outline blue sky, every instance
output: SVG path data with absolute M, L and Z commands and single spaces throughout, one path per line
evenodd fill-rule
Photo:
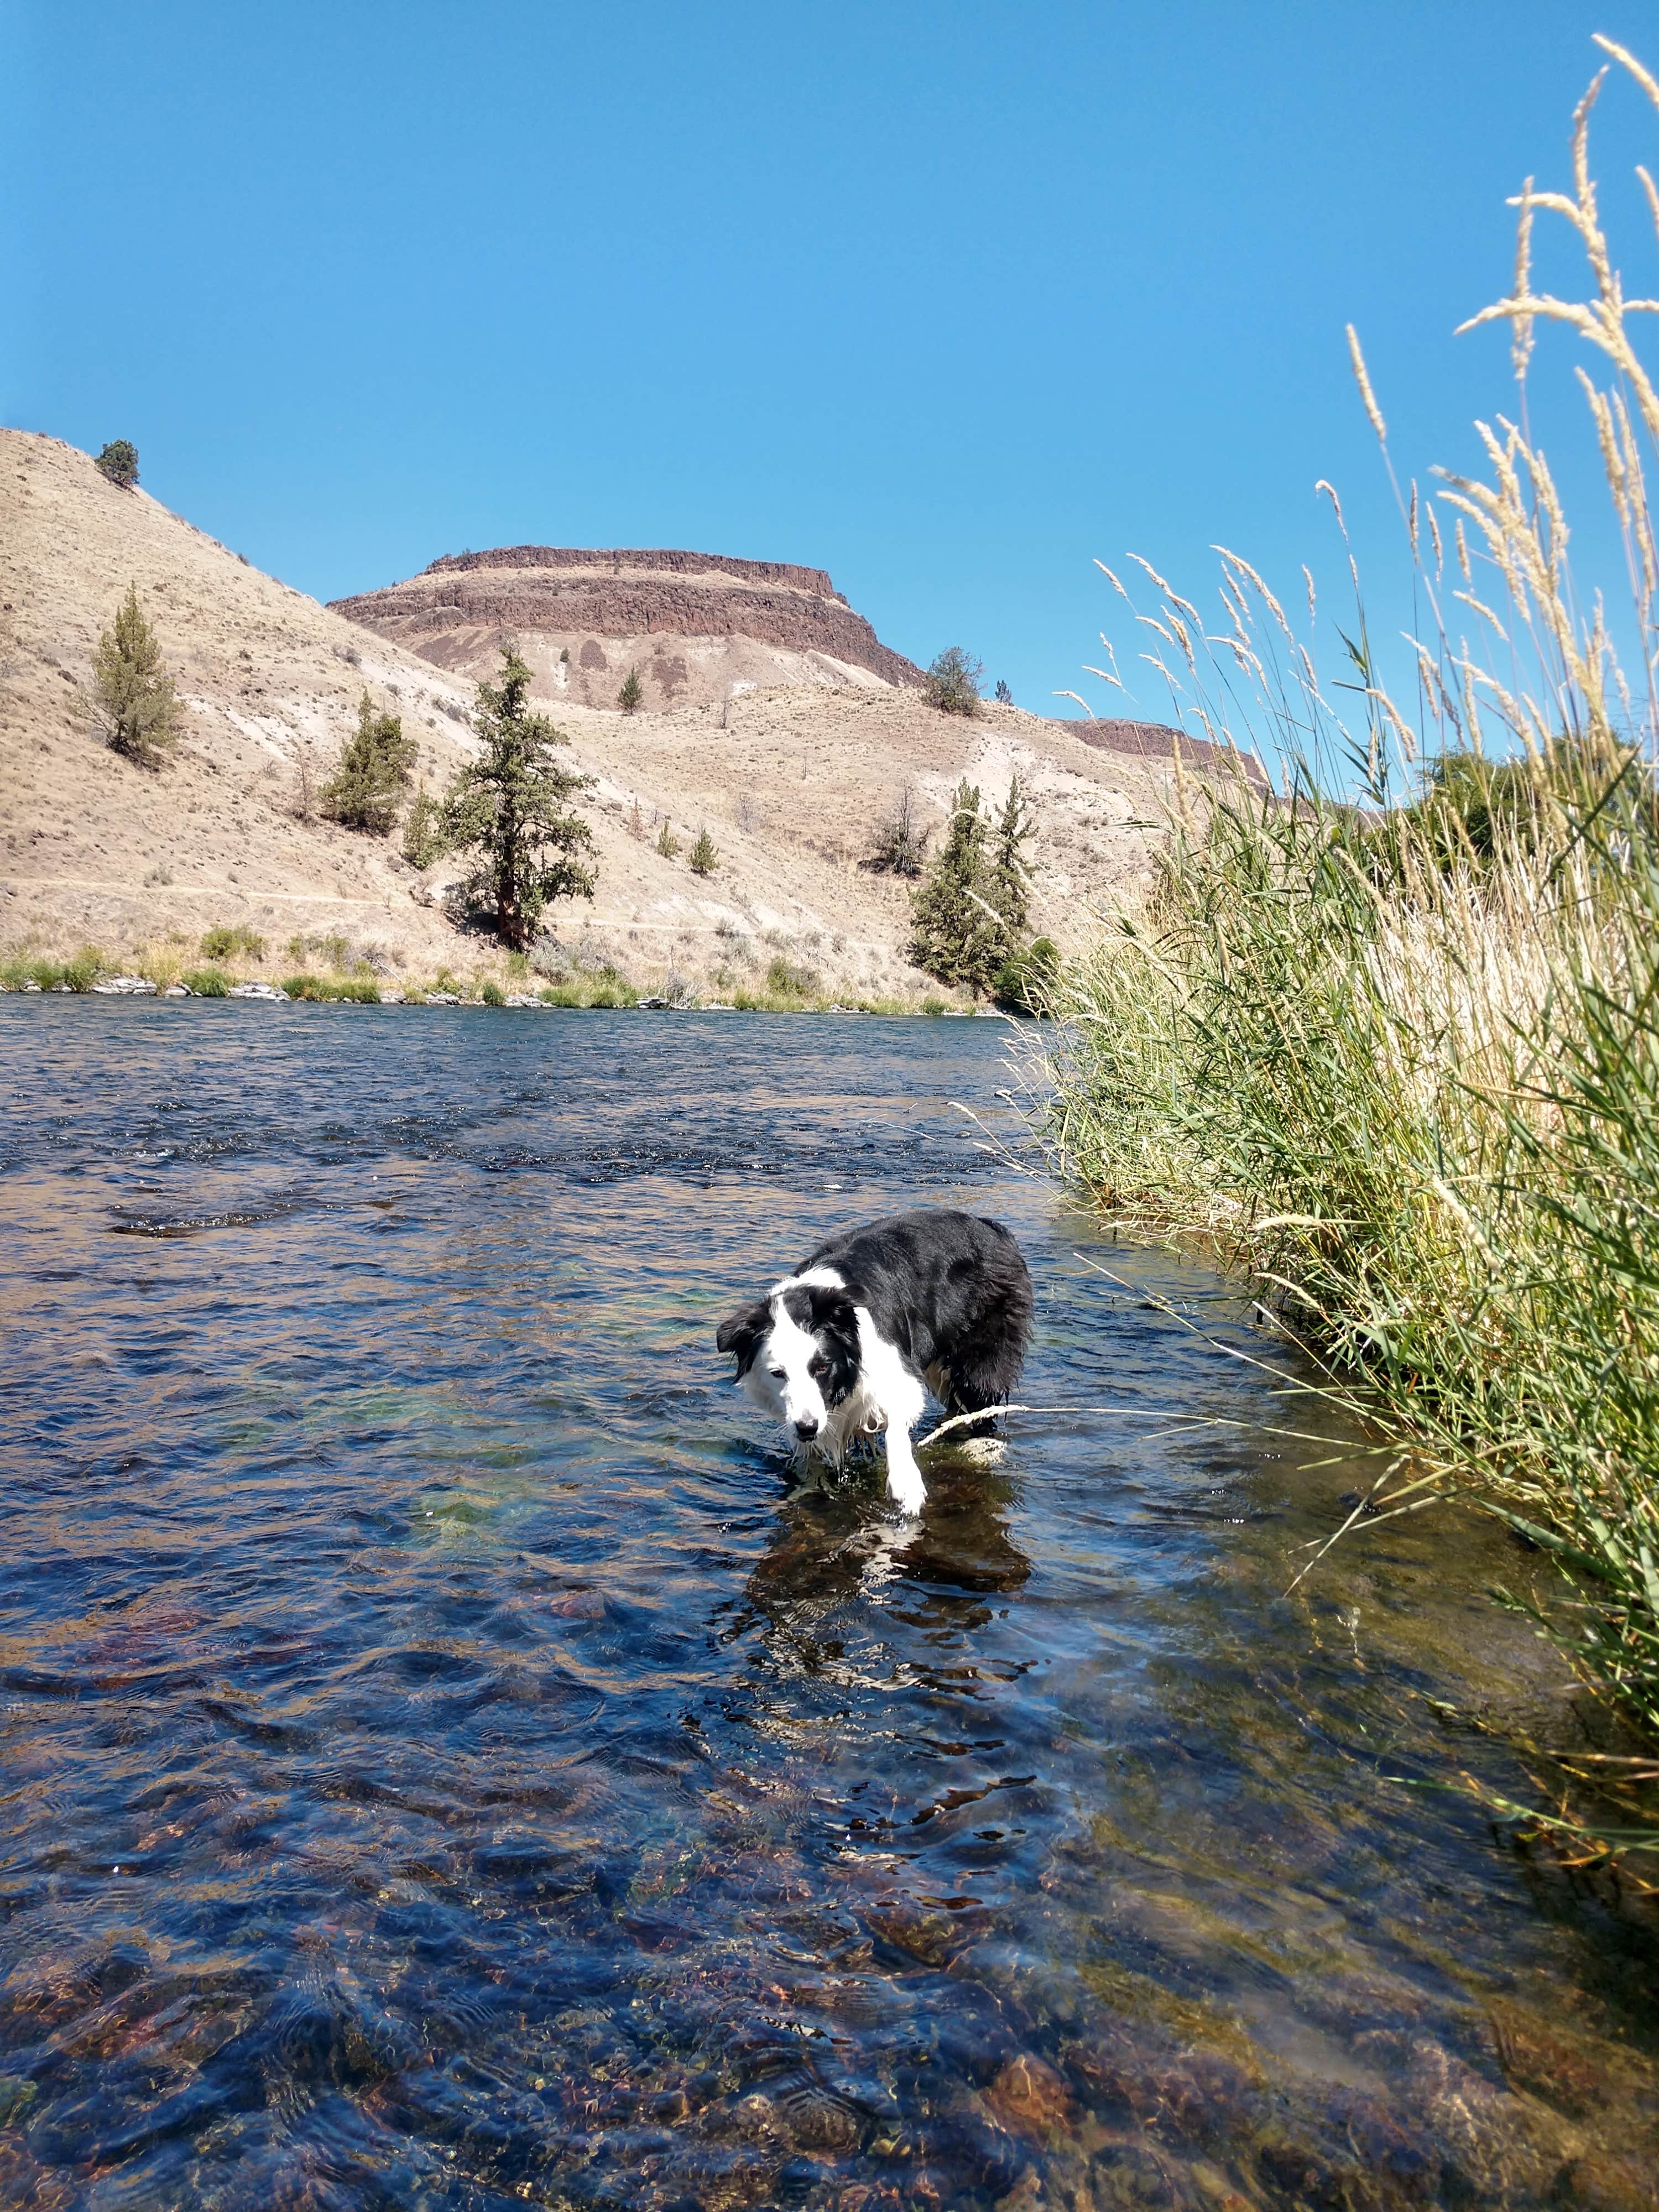
M 1334 582 L 1333 532 L 1310 488 L 1323 475 L 1340 485 L 1382 635 L 1411 616 L 1397 521 L 1346 368 L 1343 325 L 1360 325 L 1401 473 L 1474 460 L 1471 418 L 1511 404 L 1502 335 L 1453 338 L 1454 325 L 1503 288 L 1513 253 L 1507 195 L 1526 173 L 1565 183 L 1570 111 L 1598 61 L 1589 36 L 1601 28 L 1659 64 L 1659 5 L 1552 0 L 1211 1 L 1211 4 L 352 4 L 0 0 L 4 198 L 0 414 L 87 447 L 131 436 L 153 493 L 264 568 L 323 599 L 386 583 L 459 547 L 520 542 L 686 546 L 822 565 L 890 643 L 921 660 L 959 641 L 1039 712 L 1076 713 L 1054 692 L 1073 685 L 1124 711 L 1080 672 L 1122 615 L 1092 562 L 1136 548 L 1196 597 L 1209 592 L 1214 540 L 1237 547 L 1289 590 L 1304 558 Z M 1652 239 L 1623 179 L 1659 153 L 1659 120 L 1621 83 L 1603 96 L 1596 142 L 1633 289 L 1659 290 Z M 1542 420 L 1567 386 L 1572 342 L 1556 337 L 1540 368 Z

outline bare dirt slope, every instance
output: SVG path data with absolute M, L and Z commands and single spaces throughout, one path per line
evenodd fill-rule
M 488 939 L 455 929 L 440 903 L 453 863 L 421 876 L 385 841 L 295 815 L 301 763 L 323 780 L 366 686 L 420 739 L 422 774 L 436 788 L 475 746 L 465 722 L 473 685 L 259 573 L 149 497 L 109 486 L 82 453 L 45 436 L 0 431 L 0 950 L 68 951 L 89 940 L 114 956 L 162 942 L 192 949 L 210 924 L 245 922 L 270 938 L 273 969 L 292 964 L 291 938 L 343 938 L 376 966 L 415 975 L 499 967 Z M 556 910 L 550 927 L 587 965 L 610 959 L 643 989 L 674 971 L 714 993 L 754 978 L 778 952 L 814 968 L 827 988 L 914 996 L 929 987 L 904 960 L 908 887 L 863 868 L 881 818 L 908 786 L 924 821 L 941 824 L 950 789 L 964 772 L 1000 799 L 1015 766 L 1032 782 L 1037 802 L 1036 925 L 1066 943 L 1090 927 L 1090 908 L 1143 874 L 1173 787 L 1169 763 L 1105 751 L 1012 708 L 963 721 L 866 672 L 857 689 L 783 688 L 629 716 L 550 698 L 579 764 L 598 779 L 586 803 L 598 848 L 598 896 Z M 93 647 L 131 580 L 158 633 L 187 711 L 176 758 L 155 774 L 127 764 L 100 742 L 90 692 Z M 692 876 L 684 853 L 705 824 L 720 852 L 714 877 Z M 683 852 L 664 858 L 653 842 L 666 817 Z

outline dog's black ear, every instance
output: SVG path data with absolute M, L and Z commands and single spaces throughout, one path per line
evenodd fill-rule
M 758 1302 L 728 1316 L 717 1328 L 715 1341 L 719 1352 L 736 1354 L 738 1378 L 746 1373 L 753 1362 L 760 1340 L 771 1318 L 769 1307 L 765 1302 Z
M 827 1404 L 840 1405 L 856 1382 L 862 1358 L 856 1310 L 854 1300 L 845 1290 L 829 1286 L 814 1286 L 811 1292 L 811 1327 L 832 1370 L 824 1393 Z

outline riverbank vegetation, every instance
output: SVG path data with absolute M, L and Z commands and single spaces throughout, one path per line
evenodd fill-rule
M 197 941 L 176 939 L 115 957 L 90 945 L 69 957 L 27 951 L 0 958 L 0 993 L 33 992 L 86 995 L 120 977 L 161 994 L 175 985 L 190 996 L 220 998 L 252 983 L 258 997 L 281 994 L 293 1000 L 367 1004 L 526 1006 L 587 1009 L 718 1007 L 731 1011 L 800 1013 L 852 1013 L 891 1017 L 963 1015 L 972 1008 L 930 993 L 919 998 L 836 994 L 815 970 L 779 956 L 755 987 L 737 984 L 713 997 L 672 972 L 655 986 L 631 979 L 607 959 L 591 966 L 562 964 L 550 979 L 532 969 L 526 957 L 509 955 L 499 968 L 458 974 L 446 965 L 429 975 L 374 963 L 338 933 L 295 936 L 281 955 L 267 956 L 264 939 L 246 930 L 250 945 L 240 958 L 239 926 L 224 925 L 206 931 L 198 944 L 206 963 L 196 959 Z
M 1595 1795 L 1539 1820 L 1597 1849 L 1659 1850 L 1659 855 L 1654 773 L 1659 556 L 1642 472 L 1659 443 L 1659 396 L 1636 352 L 1589 175 L 1587 126 L 1599 79 L 1577 114 L 1572 194 L 1522 192 L 1515 289 L 1475 321 L 1507 320 L 1523 383 L 1540 322 L 1565 321 L 1612 364 L 1610 386 L 1583 383 L 1635 590 L 1626 677 L 1596 599 L 1569 574 L 1565 514 L 1544 456 L 1509 422 L 1481 427 L 1488 472 L 1401 499 L 1428 625 L 1413 653 L 1415 705 L 1389 696 L 1358 611 L 1331 678 L 1318 673 L 1316 609 L 1304 637 L 1251 566 L 1224 552 L 1219 625 L 1155 575 L 1157 657 L 1192 733 L 1247 749 L 1269 736 L 1290 769 L 1279 794 L 1259 798 L 1243 776 L 1224 803 L 1187 787 L 1151 899 L 1059 976 L 1047 1133 L 1056 1161 L 1127 1228 L 1202 1239 L 1255 1279 L 1283 1328 L 1322 1364 L 1328 1392 L 1397 1446 L 1364 1512 L 1412 1512 L 1451 1492 L 1498 1516 L 1564 1572 L 1554 1598 L 1518 1586 L 1499 1599 L 1535 1613 L 1614 1719 L 1595 1749 L 1562 1760 Z M 1592 270 L 1589 297 L 1565 302 L 1534 289 L 1530 274 L 1534 218 L 1559 215 L 1576 230 Z M 1386 453 L 1386 425 L 1353 341 L 1361 395 Z M 1659 84 L 1624 52 L 1602 42 L 1657 107 Z M 1339 681 L 1361 712 L 1338 712 Z

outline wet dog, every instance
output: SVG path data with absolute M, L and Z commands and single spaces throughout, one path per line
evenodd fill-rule
M 988 1411 L 1006 1400 L 1022 1369 L 1032 1317 L 1033 1293 L 1028 1267 L 1011 1234 L 993 1220 L 941 1209 L 917 1211 L 882 1219 L 829 1240 L 757 1302 L 728 1317 L 716 1331 L 717 1349 L 737 1356 L 736 1378 L 753 1402 L 784 1421 L 799 1446 L 839 1462 L 855 1438 L 885 1431 L 889 1493 L 908 1515 L 920 1512 L 927 1492 L 910 1441 L 931 1389 L 950 1413 Z

